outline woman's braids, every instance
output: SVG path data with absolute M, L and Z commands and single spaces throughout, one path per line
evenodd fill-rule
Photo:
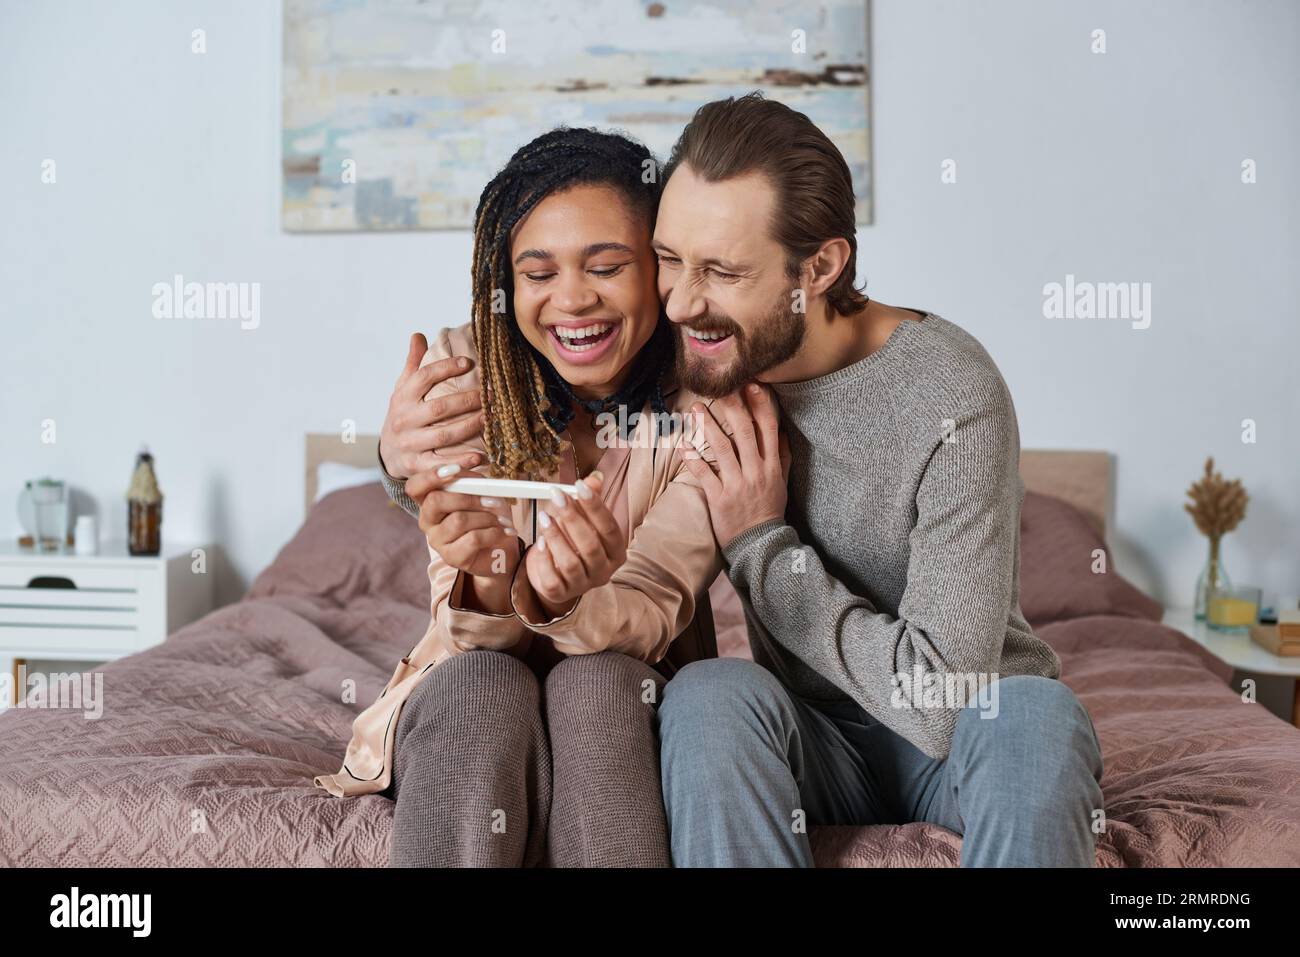
M 634 214 L 643 216 L 652 231 L 660 192 L 659 170 L 647 148 L 623 136 L 594 130 L 561 127 L 542 135 L 519 149 L 483 191 L 475 215 L 472 266 L 472 328 L 480 365 L 485 444 L 491 476 L 542 480 L 557 471 L 561 446 L 559 435 L 573 418 L 573 393 L 547 360 L 530 345 L 517 328 L 513 307 L 513 283 L 509 252 L 512 229 L 546 196 L 581 184 L 607 185 L 621 192 Z M 663 412 L 662 375 L 672 365 L 672 340 L 661 327 L 656 331 L 627 386 L 597 405 L 606 408 L 628 403 L 631 415 L 650 399 L 655 412 Z M 591 404 L 581 403 L 591 411 L 600 411 Z

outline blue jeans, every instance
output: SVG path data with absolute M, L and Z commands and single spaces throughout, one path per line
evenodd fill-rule
M 806 824 L 862 825 L 931 822 L 962 835 L 961 866 L 1094 866 L 1094 814 L 1102 809 L 1100 746 L 1089 714 L 1065 684 L 1038 676 L 1007 676 L 997 682 L 997 717 L 982 717 L 977 705 L 961 709 L 948 759 L 933 759 L 850 701 L 815 702 L 794 696 L 771 672 L 745 659 L 714 659 L 686 665 L 667 685 L 659 712 L 663 790 L 675 866 L 813 866 Z

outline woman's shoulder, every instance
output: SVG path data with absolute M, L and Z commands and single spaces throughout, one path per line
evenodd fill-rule
M 462 325 L 440 329 L 428 339 L 429 345 L 421 364 L 423 366 L 442 359 L 454 356 L 465 356 L 476 359 L 476 350 L 472 330 L 472 324 L 467 322 Z
M 420 364 L 421 368 L 435 362 L 452 357 L 467 357 L 475 361 L 475 365 L 466 373 L 445 381 L 432 389 L 433 393 L 471 389 L 478 390 L 479 378 L 477 366 L 477 354 L 470 322 L 458 326 L 443 328 L 430 337 L 428 348 Z

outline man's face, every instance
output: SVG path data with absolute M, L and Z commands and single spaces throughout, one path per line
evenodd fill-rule
M 659 262 L 658 288 L 667 316 L 679 329 L 678 374 L 681 386 L 710 398 L 725 395 L 792 357 L 804 339 L 805 315 L 793 309 L 798 281 L 787 274 L 785 252 L 769 232 L 777 196 L 766 177 L 756 172 L 717 183 L 705 182 L 685 163 L 672 174 L 660 202 L 653 245 Z

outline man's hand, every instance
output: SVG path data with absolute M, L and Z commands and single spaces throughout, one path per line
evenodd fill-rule
M 477 391 L 465 390 L 424 401 L 424 397 L 433 386 L 469 371 L 474 362 L 467 357 L 450 357 L 421 368 L 419 364 L 428 348 L 425 336 L 416 332 L 411 338 L 407 358 L 393 392 L 381 432 L 379 450 L 382 464 L 392 478 L 402 479 L 451 461 L 467 469 L 483 463 L 484 458 L 480 453 L 474 452 L 453 456 L 440 456 L 438 449 L 475 439 L 482 430 L 481 400 Z
M 705 491 L 715 537 L 723 549 L 742 532 L 770 520 L 784 519 L 787 500 L 788 448 L 780 435 L 777 408 L 769 393 L 757 384 L 750 384 L 735 393 L 715 401 L 710 410 L 697 403 L 693 407 L 705 439 L 717 460 L 712 466 L 700 457 L 688 457 L 686 464 Z
M 574 500 L 561 492 L 538 513 L 539 533 L 536 542 L 527 551 L 524 568 L 532 594 L 524 597 L 522 610 L 536 621 L 542 620 L 537 608 L 529 607 L 533 596 L 548 619 L 561 617 L 572 609 L 583 594 L 608 582 L 626 560 L 627 550 L 624 536 L 615 518 L 600 496 L 604 480 L 600 472 L 595 472 L 577 483 L 579 496 Z

